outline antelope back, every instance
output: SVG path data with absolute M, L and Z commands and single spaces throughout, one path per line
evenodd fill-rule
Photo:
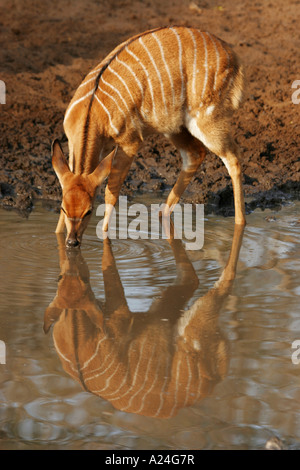
M 201 112 L 206 119 L 212 117 L 220 119 L 231 110 L 237 108 L 242 96 L 242 70 L 235 54 L 228 45 L 210 33 L 187 27 L 167 27 L 149 31 L 128 40 L 117 47 L 111 54 L 86 76 L 76 92 L 67 110 L 64 122 L 66 133 L 71 139 L 76 137 L 81 140 L 88 131 L 90 125 L 97 127 L 101 135 L 112 138 L 121 145 L 126 152 L 134 154 L 137 143 L 141 141 L 144 130 L 148 128 L 166 134 L 177 133 L 182 125 L 186 124 L 187 116 L 192 117 Z

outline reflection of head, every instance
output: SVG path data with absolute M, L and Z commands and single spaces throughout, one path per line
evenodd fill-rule
M 87 390 L 107 400 L 117 409 L 154 417 L 167 418 L 176 414 L 180 408 L 189 406 L 211 393 L 215 384 L 226 376 L 229 360 L 229 350 L 227 341 L 222 337 L 218 325 L 218 316 L 222 305 L 229 292 L 234 276 L 241 239 L 235 235 L 234 240 L 239 246 L 234 249 L 234 244 L 227 264 L 223 272 L 221 281 L 203 297 L 195 301 L 191 307 L 182 314 L 183 306 L 191 297 L 197 285 L 195 272 L 181 244 L 170 243 L 173 250 L 178 274 L 176 283 L 163 291 L 160 298 L 153 303 L 148 313 L 140 314 L 130 312 L 116 267 L 109 241 L 103 243 L 103 276 L 106 293 L 106 299 L 101 308 L 94 296 L 89 285 L 82 282 L 80 267 L 87 265 L 75 258 L 61 265 L 63 270 L 56 297 L 45 313 L 45 322 L 49 328 L 51 321 L 55 321 L 53 329 L 54 344 L 65 370 Z M 60 314 L 53 317 L 50 309 L 60 307 Z M 74 278 L 77 269 L 77 285 Z M 77 292 L 73 290 L 76 283 Z
M 95 322 L 99 322 L 99 308 L 90 285 L 89 278 L 89 270 L 87 265 L 82 256 L 80 251 L 65 251 L 63 237 L 58 235 L 59 244 L 60 264 L 61 272 L 58 281 L 58 286 L 56 295 L 54 299 L 47 308 L 44 315 L 44 331 L 48 332 L 52 323 L 56 322 L 60 318 L 62 314 L 70 316 L 72 311 L 80 310 L 85 311 L 87 304 L 89 307 L 89 315 L 92 316 Z

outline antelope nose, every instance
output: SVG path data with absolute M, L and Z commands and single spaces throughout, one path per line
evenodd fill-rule
M 79 246 L 80 243 L 79 242 L 76 238 L 68 238 L 67 241 L 67 247 L 71 247 L 70 248 Z

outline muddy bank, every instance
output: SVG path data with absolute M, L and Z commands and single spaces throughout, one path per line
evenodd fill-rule
M 234 135 L 242 150 L 245 194 L 247 198 L 247 212 L 257 207 L 278 207 L 292 198 L 299 198 L 300 165 L 299 134 L 299 119 L 300 105 L 292 103 L 292 83 L 300 78 L 297 63 L 300 45 L 297 21 L 300 4 L 298 0 L 249 1 L 235 2 L 229 0 L 192 2 L 179 0 L 161 2 L 156 0 L 150 2 L 119 0 L 107 2 L 92 0 L 35 1 L 15 0 L 10 9 L 5 8 L 5 1 L 0 3 L 0 29 L 2 44 L 0 55 L 0 79 L 6 83 L 6 104 L 0 104 L 0 204 L 6 208 L 13 208 L 26 215 L 31 211 L 37 199 L 51 200 L 59 205 L 61 190 L 51 165 L 50 152 L 51 141 L 57 136 L 67 150 L 62 124 L 65 109 L 75 90 L 87 72 L 120 42 L 134 34 L 158 26 L 175 24 L 190 25 L 211 31 L 231 44 L 242 59 L 246 72 L 247 82 L 245 103 L 233 119 Z M 181 163 L 178 153 L 164 138 L 155 136 L 148 139 L 135 160 L 121 193 L 133 197 L 136 192 L 161 192 L 163 197 L 175 182 Z M 216 156 L 209 153 L 183 197 L 184 202 L 206 203 L 206 210 L 229 215 L 233 213 L 231 181 L 223 164 Z

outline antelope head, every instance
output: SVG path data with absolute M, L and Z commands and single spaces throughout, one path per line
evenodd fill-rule
M 52 165 L 61 185 L 63 194 L 61 208 L 64 216 L 64 220 L 67 230 L 66 247 L 80 247 L 82 236 L 89 222 L 92 213 L 94 200 L 96 195 L 97 189 L 109 174 L 111 170 L 113 158 L 115 154 L 115 149 L 97 165 L 96 169 L 92 173 L 74 174 L 70 169 L 58 140 L 55 140 L 52 145 Z

